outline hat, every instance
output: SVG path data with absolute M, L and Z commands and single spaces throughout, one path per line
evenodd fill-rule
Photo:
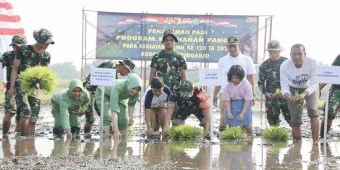
M 27 43 L 26 38 L 24 35 L 16 35 L 12 37 L 12 41 L 10 45 L 10 46 L 15 45 L 19 46 L 24 45 Z
M 130 72 L 131 73 L 132 73 L 135 66 L 134 62 L 129 58 L 127 58 L 121 61 L 119 61 L 119 63 L 124 65 Z
M 268 44 L 267 49 L 267 51 L 282 51 L 283 49 L 283 47 L 281 46 L 279 41 L 275 40 L 271 40 Z
M 49 31 L 46 29 L 42 28 L 38 31 L 34 31 L 33 34 L 33 36 L 36 41 L 40 43 L 47 44 L 52 44 L 56 43 L 52 40 L 53 34 Z
M 181 93 L 180 96 L 182 98 L 188 98 L 192 96 L 193 85 L 190 81 L 186 80 L 182 80 L 184 81 L 181 81 L 179 88 Z
M 227 41 L 227 45 L 234 44 L 239 44 L 239 40 L 235 37 L 229 37 Z
M 177 41 L 178 43 L 178 40 L 176 36 L 175 35 L 172 30 L 166 30 L 165 32 L 164 30 L 162 41 L 163 44 L 165 37 L 169 36 L 169 35 L 173 37 L 176 43 Z
M 162 79 L 158 77 L 154 77 L 151 81 L 151 88 L 158 89 L 162 88 L 164 85 Z

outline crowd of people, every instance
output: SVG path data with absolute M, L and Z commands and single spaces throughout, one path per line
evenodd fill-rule
M 303 44 L 294 44 L 290 50 L 290 59 L 279 55 L 283 49 L 279 41 L 271 40 L 266 47 L 270 57 L 259 66 L 259 78 L 257 84 L 265 99 L 265 103 L 267 119 L 270 126 L 280 126 L 280 113 L 291 127 L 293 138 L 299 141 L 302 137 L 301 133 L 302 115 L 305 101 L 308 115 L 310 119 L 313 143 L 317 145 L 320 135 L 323 137 L 324 122 L 327 121 L 327 132 L 329 131 L 339 107 L 339 100 L 336 95 L 340 88 L 335 84 L 331 85 L 328 106 L 329 115 L 328 120 L 323 120 L 320 129 L 319 114 L 317 108 L 321 91 L 325 84 L 319 84 L 316 80 L 317 61 L 307 56 L 306 50 Z M 133 116 L 136 104 L 139 100 L 143 83 L 139 75 L 134 72 L 135 64 L 131 59 L 127 58 L 116 64 L 110 61 L 103 63 L 97 67 L 116 69 L 117 73 L 115 84 L 111 86 L 99 87 L 90 85 L 90 74 L 83 83 L 79 78 L 71 80 L 68 88 L 54 93 L 51 98 L 52 112 L 54 120 L 53 134 L 60 136 L 66 134 L 66 138 L 70 139 L 74 136 L 78 136 L 80 131 L 79 117 L 84 115 L 86 122 L 84 128 L 86 134 L 90 133 L 95 119 L 94 113 L 104 114 L 104 135 L 108 136 L 113 134 L 114 138 L 119 138 L 127 134 L 127 127 L 133 125 Z M 188 67 L 185 58 L 175 50 L 175 45 L 178 39 L 172 30 L 167 30 L 163 33 L 162 42 L 165 48 L 154 55 L 151 60 L 149 82 L 150 87 L 145 93 L 143 100 L 147 135 L 151 136 L 161 129 L 163 135 L 168 135 L 170 125 L 175 126 L 183 124 L 189 116 L 194 115 L 199 121 L 199 125 L 204 129 L 204 138 L 210 139 L 210 100 L 205 90 L 187 79 L 187 71 Z M 28 94 L 20 87 L 21 82 L 18 75 L 28 68 L 38 66 L 46 66 L 50 64 L 51 56 L 46 50 L 50 44 L 54 44 L 52 32 L 43 28 L 34 32 L 33 36 L 36 41 L 34 45 L 28 45 L 24 36 L 20 35 L 13 36 L 11 45 L 13 50 L 3 54 L 0 61 L 7 70 L 7 82 L 5 100 L 5 115 L 3 121 L 3 135 L 8 134 L 12 117 L 16 115 L 17 126 L 15 131 L 19 132 L 22 136 L 34 135 L 36 122 L 40 111 L 40 101 L 38 93 Z M 237 37 L 227 37 L 227 55 L 220 58 L 218 62 L 218 68 L 223 69 L 224 73 L 225 85 L 214 87 L 213 100 L 213 105 L 220 108 L 221 117 L 218 130 L 222 131 L 231 126 L 241 126 L 249 136 L 253 136 L 252 123 L 253 112 L 252 107 L 255 103 L 255 84 L 254 75 L 257 74 L 253 61 L 251 57 L 241 53 L 240 42 Z M 340 66 L 340 56 L 338 56 L 333 63 L 334 66 Z M 104 97 L 104 103 L 101 103 L 102 92 Z M 102 107 L 104 108 L 103 113 L 98 110 Z

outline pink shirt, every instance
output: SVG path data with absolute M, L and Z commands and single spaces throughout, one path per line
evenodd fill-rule
M 251 85 L 246 79 L 244 79 L 237 85 L 232 84 L 234 83 L 229 82 L 224 86 L 222 95 L 223 101 L 230 100 L 244 99 L 245 100 L 253 100 L 252 86 Z

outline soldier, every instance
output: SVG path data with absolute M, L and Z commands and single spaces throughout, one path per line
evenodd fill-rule
M 281 111 L 283 115 L 288 124 L 290 124 L 290 112 L 288 108 L 288 102 L 282 98 L 280 91 L 280 65 L 288 58 L 280 56 L 280 53 L 283 49 L 280 44 L 280 42 L 276 40 L 271 40 L 268 44 L 267 50 L 270 56 L 270 58 L 265 61 L 260 65 L 259 70 L 259 77 L 258 84 L 259 88 L 265 96 L 265 103 L 268 123 L 272 126 L 279 126 L 280 120 L 279 116 Z
M 52 33 L 46 29 L 42 28 L 38 31 L 34 31 L 33 36 L 36 41 L 35 45 L 27 45 L 19 47 L 19 53 L 15 57 L 13 64 L 13 68 L 11 74 L 10 84 L 10 88 L 7 93 L 7 97 L 12 97 L 15 90 L 16 94 L 16 103 L 20 113 L 20 131 L 22 136 L 34 135 L 35 131 L 35 126 L 40 110 L 40 100 L 37 95 L 37 93 L 28 96 L 20 87 L 20 80 L 17 75 L 24 71 L 28 68 L 40 65 L 41 66 L 46 66 L 50 64 L 51 55 L 46 50 L 50 44 L 54 44 L 53 37 Z M 27 97 L 28 103 L 23 99 Z
M 90 133 L 92 128 L 92 126 L 95 120 L 95 118 L 93 114 L 93 106 L 96 111 L 96 112 L 100 117 L 100 113 L 98 109 L 95 104 L 95 92 L 97 88 L 98 87 L 94 85 L 90 85 L 90 74 L 89 74 L 83 83 L 83 85 L 89 92 L 91 96 L 91 100 L 85 113 L 85 117 L 86 121 L 84 128 L 84 133 Z M 109 68 L 116 69 L 116 79 L 118 79 L 120 75 L 121 76 L 126 76 L 130 73 L 133 73 L 133 69 L 135 68 L 135 65 L 133 61 L 129 58 L 125 58 L 125 59 L 116 64 L 111 61 L 107 61 L 102 63 L 98 66 L 96 67 L 101 68 Z M 133 118 L 129 118 L 129 126 L 133 125 Z
M 334 120 L 339 107 L 340 107 L 340 85 L 336 84 L 331 84 L 331 86 L 329 90 L 328 106 L 328 110 L 327 129 L 327 135 L 332 125 L 333 120 Z M 340 53 L 333 62 L 332 65 L 335 66 L 340 66 Z M 320 133 L 320 137 L 323 138 L 324 136 L 324 124 L 325 120 L 323 120 L 321 124 Z M 320 93 L 324 86 L 327 84 L 321 84 L 319 85 Z M 325 109 L 326 109 L 325 107 L 324 111 L 325 113 Z
M 178 40 L 174 33 L 170 30 L 166 30 L 163 34 L 162 42 L 164 46 L 164 50 L 163 50 L 156 54 L 152 57 L 151 66 L 150 64 L 151 70 L 149 80 L 149 84 L 151 84 L 151 80 L 158 74 L 160 74 L 163 79 L 165 85 L 166 84 L 172 90 L 177 86 L 179 85 L 181 80 L 185 80 L 187 75 L 187 65 L 185 60 L 183 56 L 174 50 L 175 48 L 175 43 L 179 41 Z
M 7 82 L 10 82 L 10 79 L 13 65 L 13 61 L 19 50 L 19 47 L 26 44 L 26 38 L 22 35 L 14 35 L 12 39 L 12 43 L 9 45 L 13 47 L 13 51 L 9 51 L 4 53 L 0 59 L 0 62 L 2 62 L 2 66 L 7 68 L 6 69 L 6 78 Z M 8 133 L 11 123 L 11 119 L 17 112 L 16 105 L 13 97 L 9 98 L 10 97 L 5 96 L 5 115 L 3 121 L 3 135 L 5 135 Z M 16 117 L 17 124 L 16 129 L 17 132 L 19 132 L 19 125 L 18 125 L 20 118 L 20 114 L 17 114 Z M 6 95 L 10 87 L 10 83 L 6 83 L 6 91 L 5 93 Z
M 193 86 L 192 82 L 185 80 L 183 80 L 178 88 L 175 88 L 172 94 L 171 93 L 168 100 L 167 117 L 167 121 L 166 126 L 169 125 L 171 120 L 173 126 L 184 124 L 185 120 L 192 114 L 193 114 L 198 118 L 200 122 L 200 126 L 204 127 L 204 137 L 210 139 L 210 105 L 208 96 L 205 91 L 201 88 Z M 167 132 L 168 131 L 163 131 L 166 135 Z M 169 128 L 165 127 L 166 130 Z

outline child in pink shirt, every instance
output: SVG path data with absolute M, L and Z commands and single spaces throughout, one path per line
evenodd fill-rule
M 247 131 L 248 135 L 252 136 L 252 112 L 251 103 L 253 99 L 252 87 L 250 83 L 245 79 L 245 73 L 243 69 L 240 65 L 233 65 L 229 70 L 227 75 L 228 79 L 228 84 L 224 87 L 222 95 L 225 109 L 226 110 L 225 115 L 225 121 L 226 125 L 233 126 L 240 126 Z

